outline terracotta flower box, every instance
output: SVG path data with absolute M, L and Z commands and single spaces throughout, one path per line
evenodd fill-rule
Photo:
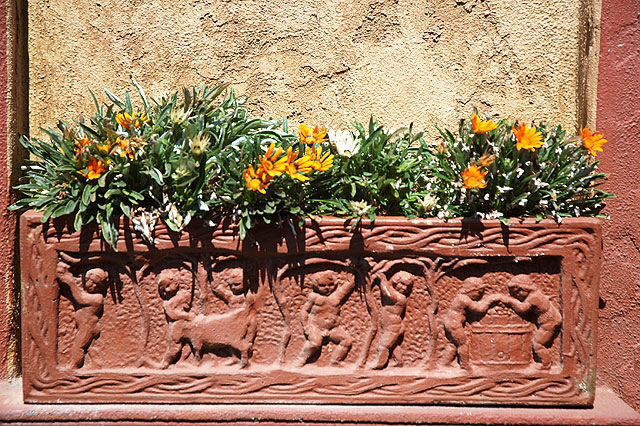
M 207 227 L 194 225 L 180 236 L 159 224 L 155 231 L 156 246 L 149 246 L 123 222 L 117 252 L 106 248 L 95 228 L 69 235 L 65 221 L 42 225 L 38 213 L 28 212 L 21 219 L 23 377 L 25 401 L 53 403 L 83 402 L 373 404 L 591 405 L 594 397 L 598 286 L 601 250 L 600 220 L 589 218 L 566 219 L 559 225 L 552 221 L 512 221 L 510 228 L 497 221 L 413 220 L 379 217 L 374 224 L 364 223 L 359 232 L 350 233 L 343 219 L 324 218 L 296 230 L 259 229 L 242 242 L 230 226 Z

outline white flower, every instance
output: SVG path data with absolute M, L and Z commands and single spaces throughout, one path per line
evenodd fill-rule
M 419 201 L 420 207 L 426 212 L 428 212 L 432 210 L 436 207 L 437 203 L 437 198 L 429 194 Z
M 518 203 L 518 205 L 522 206 L 526 206 L 526 205 L 528 201 L 526 198 L 521 199 Z
M 518 178 L 524 174 L 524 170 L 521 168 L 517 168 L 516 171 L 516 177 L 518 177 Z
M 371 208 L 372 206 L 367 203 L 364 201 L 350 201 L 350 206 L 353 211 L 355 215 L 362 217 L 366 216 Z
M 513 190 L 513 188 L 508 186 L 497 186 L 498 191 L 501 193 L 505 193 Z
M 352 133 L 348 131 L 344 130 L 337 130 L 330 129 L 328 132 L 329 139 L 337 151 L 338 155 L 345 157 L 350 157 L 358 152 L 360 145 L 359 140 L 355 139 Z

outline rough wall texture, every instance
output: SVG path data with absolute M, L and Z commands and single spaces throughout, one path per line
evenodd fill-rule
M 602 307 L 600 314 L 599 378 L 612 387 L 630 404 L 640 410 L 640 177 L 634 171 L 640 164 L 640 105 L 638 86 L 638 70 L 640 66 L 640 0 L 608 0 L 603 3 L 600 69 L 598 89 L 598 128 L 606 134 L 609 141 L 602 156 L 602 169 L 611 175 L 606 188 L 616 194 L 617 198 L 610 201 L 606 211 L 612 217 L 605 225 L 604 258 L 601 286 Z
M 335 126 L 366 120 L 373 114 L 394 128 L 414 121 L 418 129 L 427 128 L 431 136 L 436 134 L 433 124 L 455 126 L 460 117 L 469 115 L 475 106 L 482 112 L 526 120 L 549 119 L 574 128 L 585 119 L 579 93 L 584 91 L 586 55 L 593 54 L 579 44 L 590 43 L 592 0 L 461 0 L 457 1 L 423 0 L 332 0 L 321 3 L 312 0 L 244 1 L 191 0 L 185 1 L 136 0 L 132 1 L 44 0 L 29 2 L 29 37 L 31 130 L 54 125 L 57 118 L 74 119 L 80 111 L 92 111 L 88 88 L 98 92 L 105 87 L 121 93 L 127 86 L 130 73 L 151 93 L 157 94 L 186 85 L 231 81 L 241 94 L 249 95 L 251 108 L 258 115 L 277 117 L 288 115 L 293 123 L 300 120 Z
M 26 82 L 22 77 L 24 63 L 22 53 L 24 46 L 17 34 L 26 29 L 18 16 L 23 16 L 23 10 L 18 1 L 1 1 L 0 6 L 0 68 L 0 165 L 0 224 L 0 298 L 0 379 L 18 375 L 19 343 L 19 308 L 18 303 L 19 295 L 18 284 L 16 280 L 17 262 L 17 215 L 7 210 L 8 205 L 16 200 L 17 194 L 11 189 L 17 182 L 24 154 L 17 141 L 17 134 L 26 132 L 27 117 L 25 104 L 26 96 Z

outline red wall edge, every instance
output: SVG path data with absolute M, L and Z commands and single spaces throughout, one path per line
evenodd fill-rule
M 636 409 L 640 409 L 640 172 L 640 72 L 640 0 L 603 0 L 598 86 L 597 129 L 604 133 L 608 143 L 604 145 L 604 153 L 597 157 L 602 159 L 601 170 L 611 174 L 604 188 L 616 194 L 616 198 L 609 202 L 605 211 L 611 218 L 606 223 L 604 229 L 604 262 L 601 274 L 598 369 L 598 380 L 613 388 L 625 401 Z
M 8 212 L 7 208 L 12 198 L 10 168 L 8 164 L 10 142 L 8 138 L 8 103 L 10 91 L 8 83 L 7 52 L 7 17 L 8 9 L 6 1 L 1 1 L 0 6 L 0 96 L 2 96 L 0 100 L 0 224 L 0 275 L 1 279 L 0 288 L 0 378 L 7 378 L 9 374 L 8 367 L 16 364 L 10 358 L 15 356 L 15 351 L 10 348 L 11 339 L 14 334 L 13 307 L 14 302 L 13 285 L 15 277 L 14 264 L 14 250 L 16 230 L 15 214 Z

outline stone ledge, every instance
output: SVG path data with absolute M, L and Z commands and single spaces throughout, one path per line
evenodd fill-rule
M 445 406 L 363 406 L 313 405 L 247 405 L 175 404 L 171 405 L 155 404 L 23 404 L 22 399 L 22 384 L 20 380 L 0 383 L 0 423 L 12 423 L 27 424 L 42 423 L 107 424 L 111 423 L 142 424 L 187 423 L 191 425 L 202 424 L 268 424 L 311 423 L 316 425 L 333 424 L 374 424 L 477 425 L 615 425 L 640 426 L 640 415 L 627 405 L 612 391 L 606 388 L 597 388 L 594 409 L 566 408 L 455 407 Z

